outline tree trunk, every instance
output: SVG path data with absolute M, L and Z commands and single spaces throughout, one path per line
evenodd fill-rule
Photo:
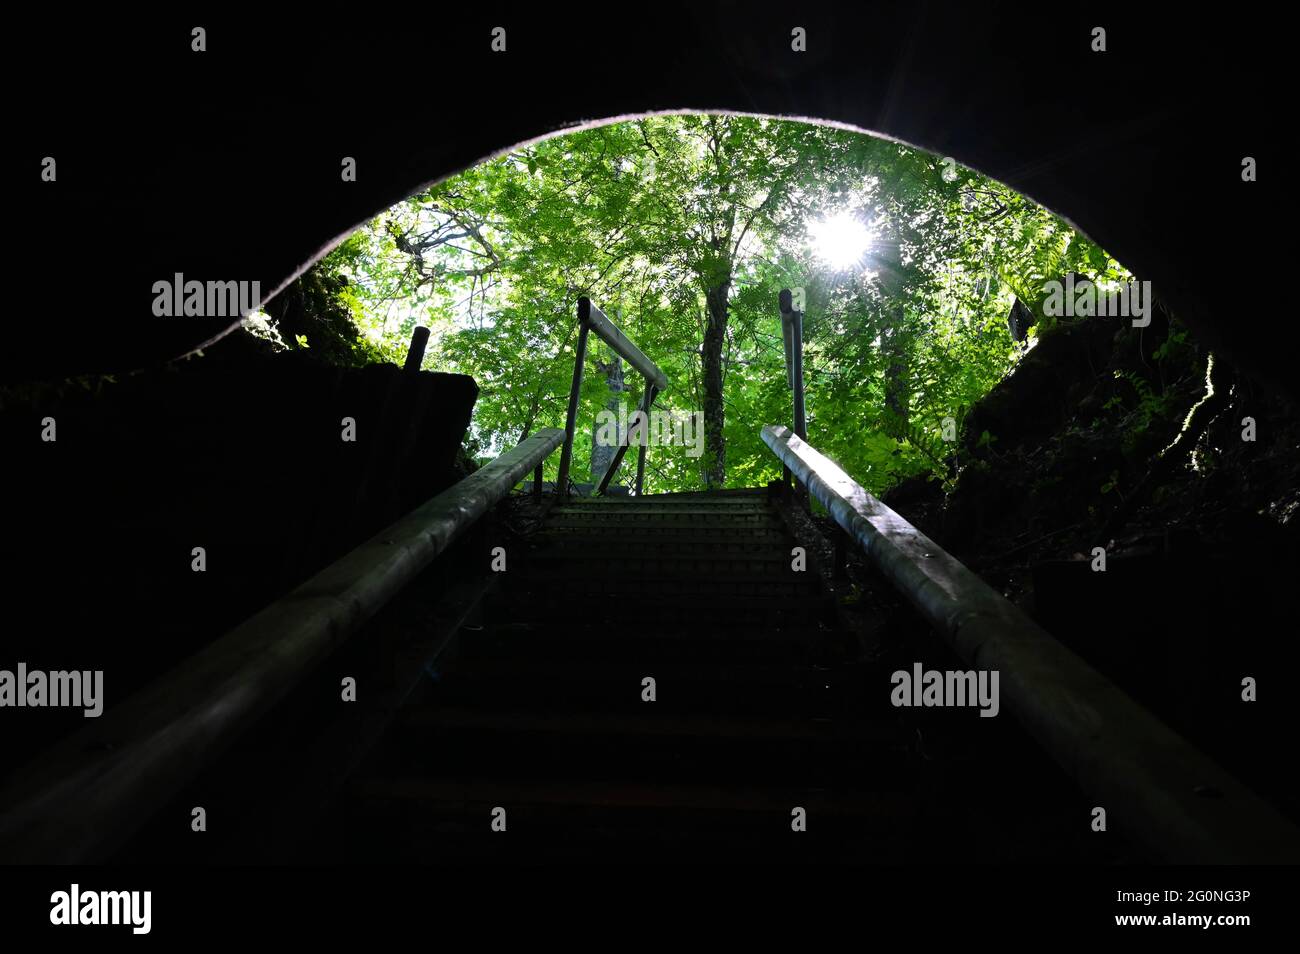
M 884 385 L 886 410 L 895 418 L 897 426 L 905 430 L 909 419 L 908 358 L 905 297 L 907 285 L 906 271 L 901 262 L 901 252 L 897 239 L 887 238 L 882 241 L 879 253 L 881 264 L 880 282 L 887 297 L 889 324 L 882 330 L 881 343 L 882 355 L 885 360 Z
M 910 395 L 908 385 L 908 357 L 905 337 L 901 324 L 902 309 L 900 305 L 896 312 L 899 323 L 887 330 L 882 343 L 886 358 L 885 379 L 885 401 L 887 410 L 892 413 L 902 427 L 906 427 L 909 422 Z
M 720 488 L 725 484 L 725 441 L 724 437 L 725 409 L 723 398 L 723 378 L 722 357 L 728 318 L 727 303 L 730 281 L 728 275 L 721 283 L 709 289 L 706 294 L 707 308 L 706 324 L 702 347 L 703 383 L 703 409 L 705 440 L 704 469 L 705 485 L 707 489 Z

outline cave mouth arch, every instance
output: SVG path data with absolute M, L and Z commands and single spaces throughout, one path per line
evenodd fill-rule
M 1076 233 L 1094 242 L 1098 241 L 1064 209 L 1055 207 L 1039 195 L 999 178 L 995 174 L 955 153 L 942 153 L 931 147 L 890 133 L 867 128 L 850 122 L 801 114 L 782 114 L 721 108 L 698 108 L 680 107 L 620 113 L 598 119 L 577 120 L 495 149 L 469 162 L 427 178 L 417 179 L 414 185 L 397 187 L 400 195 L 375 207 L 367 214 L 317 248 L 309 258 L 297 266 L 288 277 L 278 280 L 262 301 L 263 305 L 274 298 L 369 221 L 401 202 L 463 173 L 529 146 L 588 130 L 649 118 L 684 116 L 726 116 L 794 123 L 825 127 L 898 144 L 912 150 L 956 163 L 1018 193 L 1064 221 Z M 237 322 L 196 347 L 191 354 L 211 345 L 240 326 Z M 384 190 L 386 194 L 393 194 L 395 190 L 391 187 Z
M 999 250 L 1018 245 L 1004 240 L 1012 224 L 1018 240 L 1021 225 L 1048 226 L 1043 234 L 1062 249 L 1095 246 L 1035 200 L 963 166 L 959 173 L 956 159 L 913 147 L 899 139 L 867 133 L 852 125 L 726 110 L 700 111 L 683 109 L 621 115 L 565 127 L 492 152 L 490 157 L 453 176 L 425 180 L 436 185 L 410 194 L 352 235 L 375 236 L 405 253 L 396 257 L 419 272 L 412 286 L 437 297 L 457 273 L 479 280 L 491 265 L 514 284 L 527 284 L 532 304 L 546 299 L 556 322 L 564 322 L 555 282 L 560 280 L 568 296 L 604 294 L 580 277 L 625 257 L 622 238 L 617 249 L 605 248 L 605 234 L 636 230 L 640 227 L 664 231 L 639 199 L 646 195 L 651 210 L 685 203 L 699 219 L 698 192 L 733 188 L 730 221 L 742 239 L 748 233 L 751 211 L 757 214 L 774 196 L 777 203 L 763 229 L 765 246 L 751 256 L 733 251 L 715 298 L 725 304 L 733 277 L 740 277 L 741 257 L 779 259 L 774 249 L 789 238 L 802 242 L 813 218 L 866 207 L 900 231 L 894 244 L 909 243 L 913 260 L 926 259 L 920 268 L 931 281 L 945 267 L 967 285 L 983 285 L 979 311 L 950 299 L 953 312 L 963 307 L 968 325 L 974 313 L 983 333 L 991 313 L 1001 308 L 997 321 L 1005 327 L 1011 291 L 1024 296 L 1014 281 L 997 281 L 999 262 L 957 253 L 963 247 L 953 236 L 985 219 L 1010 216 L 995 227 Z M 708 311 L 721 330 L 713 342 L 705 334 L 703 414 L 710 421 L 710 400 L 719 410 L 712 416 L 711 434 L 722 432 L 722 357 L 709 364 L 710 351 L 727 332 L 726 308 L 705 294 Z M 424 257 L 444 252 L 446 216 L 458 224 L 446 231 L 480 258 L 481 269 Z M 477 368 L 470 362 L 439 367 L 495 382 L 520 371 L 516 367 Z M 399 292 L 390 284 L 383 289 L 384 332 L 398 298 L 398 316 L 411 316 L 404 299 L 414 296 L 411 285 Z M 573 237 L 594 256 L 590 261 L 554 258 L 543 250 L 572 243 Z M 665 283 L 688 288 L 711 279 L 676 268 L 665 272 Z M 670 216 L 676 227 L 675 248 L 682 234 L 711 234 L 714 227 Z M 781 279 L 796 288 L 815 266 L 805 258 Z M 582 208 L 588 197 L 599 208 L 621 198 L 614 213 L 594 216 Z M 906 401 L 886 400 L 884 404 L 907 426 Z M 970 405 L 971 395 L 953 396 L 948 418 Z M 482 230 L 512 264 L 501 265 L 491 247 L 477 233 Z M 454 297 L 474 298 L 473 283 L 456 284 Z M 398 318 L 404 330 L 391 344 L 400 347 L 410 337 L 411 325 Z M 363 288 L 369 275 L 351 271 L 353 289 Z M 992 225 L 976 239 L 992 248 L 995 235 Z M 781 284 L 767 289 L 773 317 Z M 1030 279 L 1022 256 L 1009 270 Z M 980 369 L 981 387 L 990 387 L 1006 369 L 993 378 Z M 977 194 L 997 196 L 986 206 L 975 206 Z M 514 430 L 527 432 L 535 421 L 530 415 Z M 731 152 L 730 158 L 707 158 L 714 149 Z M 504 433 L 490 445 L 499 451 L 507 446 Z M 514 244 L 509 235 L 515 228 L 527 237 Z M 548 341 L 544 349 L 553 353 L 565 343 Z M 627 254 L 643 255 L 646 247 L 633 244 Z M 553 277 L 534 283 L 528 273 L 547 274 Z M 656 158 L 668 176 L 655 176 Z M 878 348 L 880 330 L 872 330 L 865 340 L 876 339 Z M 866 326 L 853 324 L 852 331 L 860 335 Z M 566 394 L 567 383 L 552 390 Z M 373 244 L 363 258 L 375 256 Z M 904 300 L 896 291 L 886 296 Z
M 1101 57 L 1088 46 L 1091 23 L 1044 10 L 1008 19 L 956 8 L 938 13 L 910 3 L 799 12 L 810 42 L 805 53 L 791 54 L 789 11 L 728 5 L 715 9 L 671 4 L 627 32 L 596 18 L 515 13 L 509 55 L 493 54 L 477 12 L 449 13 L 438 32 L 448 39 L 442 66 L 475 75 L 474 95 L 449 95 L 414 115 L 410 96 L 375 98 L 363 83 L 332 83 L 329 95 L 303 95 L 305 75 L 323 76 L 362 47 L 428 57 L 427 39 L 403 20 L 381 17 L 347 24 L 288 17 L 283 25 L 231 13 L 225 40 L 278 49 L 277 70 L 244 70 L 229 60 L 188 88 L 158 84 L 122 63 L 148 64 L 172 30 L 106 23 L 92 34 L 115 41 L 76 46 L 76 68 L 93 79 L 77 102 L 46 108 L 36 96 L 15 117 L 34 157 L 61 151 L 59 187 L 28 189 L 24 209 L 34 250 L 68 249 L 67 222 L 80 220 L 91 196 L 127 255 L 81 256 L 77 272 L 86 288 L 121 288 L 111 306 L 68 309 L 59 322 L 17 323 L 0 359 L 0 379 L 17 383 L 126 371 L 168 362 L 227 332 L 229 319 L 165 323 L 147 314 L 152 283 L 180 272 L 205 280 L 258 280 L 269 299 L 368 217 L 422 187 L 524 142 L 623 117 L 687 111 L 759 115 L 836 125 L 946 156 L 1007 185 L 1060 216 L 1155 286 L 1199 338 L 1279 391 L 1300 399 L 1300 382 L 1286 357 L 1300 348 L 1300 326 L 1280 321 L 1267 341 L 1234 313 L 1266 314 L 1275 297 L 1265 282 L 1205 283 L 1189 264 L 1205 256 L 1206 235 L 1233 236 L 1213 249 L 1222 275 L 1260 276 L 1260 249 L 1239 237 L 1266 233 L 1278 206 L 1265 178 L 1242 192 L 1240 157 L 1256 154 L 1264 171 L 1275 108 L 1267 98 L 1232 95 L 1269 63 L 1248 20 L 1217 25 L 1216 47 L 1241 57 L 1186 57 L 1204 41 L 1195 22 L 1152 11 L 1125 17 L 1123 42 Z M 254 100 L 267 144 L 250 156 L 246 136 L 157 135 L 159 114 L 185 122 L 193 103 L 165 103 L 186 90 L 200 96 L 208 128 L 247 129 Z M 58 289 L 68 280 L 67 256 L 38 253 L 29 264 L 30 287 Z M 357 157 L 360 178 L 339 188 L 339 158 Z M 110 144 L 134 138 L 151 141 L 149 160 Z M 1087 78 L 1086 96 L 1078 84 L 1047 81 L 1044 69 Z M 61 62 L 71 54 L 65 36 L 49 54 Z M 292 121 L 293 135 L 272 135 Z

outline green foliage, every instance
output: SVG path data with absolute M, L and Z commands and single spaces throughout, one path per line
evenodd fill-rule
M 1195 351 L 1195 347 L 1191 342 L 1186 331 L 1179 327 L 1171 326 L 1165 339 L 1155 350 L 1153 354 L 1156 361 L 1163 365 L 1168 363 L 1180 364 L 1186 361 Z
M 576 339 L 575 300 L 586 293 L 665 371 L 671 384 L 656 406 L 690 413 L 703 407 L 702 352 L 709 290 L 729 282 L 728 320 L 723 348 L 727 482 L 734 486 L 762 484 L 781 470 L 758 436 L 762 425 L 792 420 L 776 297 L 783 287 L 803 290 L 806 399 L 810 440 L 874 492 L 915 473 L 951 476 L 953 445 L 940 438 L 945 419 L 957 420 L 1006 373 L 1018 356 L 1005 322 L 1014 294 L 1041 313 L 1042 283 L 1075 269 L 1109 282 L 1127 274 L 1102 250 L 1034 202 L 967 169 L 945 178 L 942 159 L 891 142 L 828 127 L 747 117 L 689 115 L 650 118 L 587 129 L 521 147 L 412 196 L 376 218 L 330 254 L 317 270 L 334 277 L 333 302 L 357 328 L 368 359 L 400 360 L 415 323 L 433 330 L 425 367 L 471 374 L 482 388 L 471 435 L 475 453 L 496 454 L 541 426 L 562 426 Z M 868 222 L 880 238 L 857 268 L 830 268 L 811 241 L 814 223 L 847 211 Z M 703 462 L 672 447 L 650 449 L 647 480 L 651 492 L 702 486 Z M 585 375 L 574 474 L 587 473 L 594 415 L 611 396 L 592 349 Z M 316 352 L 341 336 L 300 328 Z M 629 407 L 640 398 L 640 377 L 627 369 Z
M 270 303 L 265 312 L 252 315 L 245 323 L 245 330 L 267 341 L 277 350 L 312 350 L 319 359 L 330 364 L 353 367 L 381 361 L 402 361 L 406 342 L 373 331 L 367 308 L 368 300 L 351 284 L 348 275 L 364 249 L 366 236 L 364 230 L 353 235 L 317 266 L 309 270 Z
M 1177 391 L 1159 387 L 1142 374 L 1132 370 L 1114 372 L 1120 389 L 1102 405 L 1103 409 L 1115 417 L 1119 424 L 1120 442 L 1123 453 L 1130 459 L 1144 458 L 1166 439 L 1165 432 L 1184 400 Z M 1102 490 L 1107 493 L 1114 485 L 1113 481 Z M 1164 350 L 1163 344 L 1157 354 Z

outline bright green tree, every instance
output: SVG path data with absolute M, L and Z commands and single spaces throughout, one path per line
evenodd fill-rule
M 1104 282 L 1128 277 L 1117 263 L 1063 221 L 1014 191 L 950 161 L 885 140 L 828 127 L 751 117 L 690 115 L 646 118 L 556 136 L 476 166 L 396 205 L 363 228 L 318 266 L 348 279 L 343 293 L 359 327 L 384 354 L 398 356 L 416 322 L 435 330 L 426 366 L 472 374 L 482 389 L 473 429 L 474 451 L 495 454 L 541 426 L 562 426 L 576 338 L 575 300 L 587 294 L 666 371 L 671 383 L 658 406 L 703 414 L 706 452 L 696 459 L 677 449 L 651 450 L 648 485 L 653 490 L 760 484 L 780 470 L 758 437 L 761 425 L 791 420 L 776 296 L 783 287 L 798 290 L 805 315 L 805 369 L 810 440 L 874 490 L 927 470 L 947 477 L 953 445 L 946 440 L 967 409 L 1008 371 L 1019 352 L 1007 331 L 1006 316 L 1016 295 L 1041 314 L 1041 283 L 1073 269 Z M 583 473 L 592 453 L 586 422 L 610 400 L 616 376 L 602 347 L 591 348 L 574 473 Z M 845 255 L 828 223 L 848 223 L 871 243 L 858 255 Z M 625 400 L 638 402 L 640 384 L 629 379 Z

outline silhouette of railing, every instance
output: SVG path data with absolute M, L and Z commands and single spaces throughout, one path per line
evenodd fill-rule
M 1300 854 L 1300 829 L 1040 627 L 1023 612 L 859 484 L 806 441 L 800 349 L 802 314 L 793 310 L 788 290 L 780 298 L 790 385 L 793 393 L 795 430 L 779 425 L 763 426 L 760 436 L 782 463 L 787 488 L 792 477 L 816 500 L 870 561 L 968 665 L 1000 673 L 1005 700 L 1024 726 L 1077 783 L 1162 861 L 1178 863 L 1293 863 Z
M 577 414 L 581 393 L 589 333 L 593 332 L 617 354 L 643 375 L 646 385 L 639 413 L 647 417 L 655 399 L 668 385 L 667 376 L 586 296 L 578 299 L 579 331 L 572 382 L 564 432 L 565 436 L 556 484 L 557 495 L 567 497 Z M 597 495 L 605 494 L 627 451 L 629 436 L 625 434 L 621 436 L 618 449 L 595 490 Z M 639 442 L 635 492 L 639 497 L 643 491 L 647 439 Z M 648 431 L 643 423 L 643 434 Z M 535 483 L 540 489 L 540 479 Z

